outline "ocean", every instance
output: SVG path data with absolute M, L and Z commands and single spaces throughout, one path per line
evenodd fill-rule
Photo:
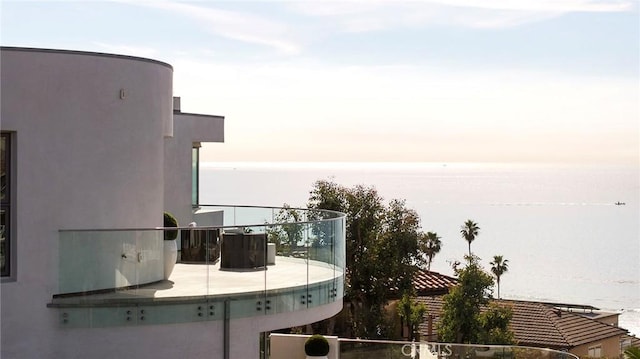
M 472 252 L 481 258 L 481 262 L 488 271 L 493 255 L 502 255 L 508 260 L 509 270 L 501 278 L 501 298 L 590 305 L 601 309 L 620 313 L 619 325 L 640 337 L 640 169 L 636 166 L 592 166 L 582 165 L 383 163 L 220 163 L 201 163 L 200 178 L 200 199 L 202 204 L 280 206 L 285 203 L 295 207 L 305 207 L 314 182 L 321 179 L 328 179 L 348 187 L 358 184 L 373 186 L 385 200 L 404 199 L 407 207 L 416 210 L 420 216 L 423 231 L 437 232 L 442 242 L 442 250 L 434 259 L 430 269 L 452 276 L 451 262 L 462 261 L 469 244 L 460 236 L 460 227 L 469 218 L 479 224 L 480 232 L 471 246 Z

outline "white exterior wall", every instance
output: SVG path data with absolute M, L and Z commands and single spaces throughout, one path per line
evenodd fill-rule
M 194 142 L 224 142 L 224 118 L 220 116 L 209 116 L 174 112 L 173 137 L 165 138 L 165 198 L 166 210 L 170 211 L 178 220 L 180 226 L 187 226 L 193 215 L 193 209 L 191 205 L 192 181 L 192 146 Z
M 303 325 L 316 322 L 333 316 L 339 313 L 343 307 L 343 302 L 341 298 L 335 302 L 329 304 L 304 311 L 300 311 L 275 315 L 241 319 L 231 322 L 231 336 L 232 340 L 231 347 L 230 358 L 255 358 L 259 348 L 259 344 L 258 337 L 261 332 Z M 290 358 L 295 358 L 296 354 L 292 354 Z
M 162 210 L 173 210 L 181 217 L 191 212 L 191 141 L 223 141 L 223 117 L 177 114 L 173 125 L 172 69 L 168 64 L 138 58 L 66 51 L 1 48 L 0 53 L 0 130 L 14 132 L 15 161 L 11 164 L 15 175 L 15 200 L 12 213 L 16 221 L 12 226 L 17 268 L 12 278 L 3 278 L 0 289 L 1 325 L 0 357 L 4 359 L 19 358 L 221 358 L 224 348 L 224 324 L 221 320 L 181 324 L 69 329 L 60 327 L 60 309 L 46 307 L 58 292 L 58 246 L 60 229 L 97 229 L 162 227 Z M 342 309 L 342 300 L 309 310 L 230 320 L 230 358 L 253 358 L 258 355 L 260 332 L 314 322 L 334 315 Z
M 15 131 L 15 140 L 16 201 L 12 213 L 18 221 L 12 228 L 17 257 L 14 281 L 3 280 L 1 291 L 1 358 L 35 358 L 56 357 L 51 354 L 59 344 L 58 313 L 46 306 L 58 289 L 58 229 L 135 228 L 161 226 L 164 205 L 163 156 L 163 121 L 170 121 L 172 114 L 172 68 L 165 64 L 137 59 L 94 54 L 35 50 L 28 51 L 3 48 L 0 57 L 1 101 L 0 124 L 2 131 Z M 120 98 L 120 90 L 124 89 L 124 99 Z
M 305 343 L 311 335 L 280 334 L 272 333 L 270 336 L 270 354 L 269 359 L 306 359 L 307 357 L 305 353 Z M 329 352 L 326 359 L 339 359 L 340 351 L 338 337 L 334 336 L 325 336 L 329 344 Z
M 5 358 L 54 358 L 101 359 L 123 358 L 150 359 L 165 358 L 169 359 L 182 358 L 186 359 L 213 358 L 223 358 L 224 348 L 224 322 L 216 321 L 148 326 L 60 330 L 56 335 L 56 344 L 51 346 L 45 354 L 33 356 L 9 356 Z M 342 300 L 322 307 L 304 311 L 231 320 L 230 327 L 229 359 L 249 359 L 258 357 L 260 346 L 260 334 L 266 331 L 306 324 L 330 317 L 338 313 L 342 308 Z

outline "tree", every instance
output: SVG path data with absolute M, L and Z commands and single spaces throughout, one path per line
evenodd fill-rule
M 503 255 L 495 255 L 492 262 L 490 263 L 491 267 L 491 272 L 495 275 L 497 284 L 497 296 L 500 300 L 500 279 L 502 275 L 508 271 L 508 259 L 503 259 Z
M 420 220 L 416 211 L 406 208 L 405 200 L 392 200 L 385 209 L 382 224 L 382 232 L 376 247 L 377 266 L 381 269 L 380 278 L 388 278 L 388 284 L 386 289 L 394 289 L 396 295 L 413 290 L 413 278 L 419 263 L 424 259 L 419 247 L 420 227 Z
M 276 248 L 278 252 L 290 257 L 302 241 L 303 239 L 304 224 L 296 223 L 302 221 L 303 217 L 302 213 L 298 210 L 290 207 L 286 202 L 275 216 L 275 222 L 278 224 L 267 230 L 270 242 L 276 243 Z
M 427 232 L 426 234 L 422 233 L 420 237 L 420 243 L 421 251 L 426 255 L 427 259 L 427 270 L 430 270 L 430 266 L 435 255 L 440 252 L 442 244 L 438 235 L 434 232 Z
M 345 290 L 343 313 L 339 317 L 349 323 L 348 329 L 338 334 L 349 337 L 374 338 L 388 337 L 390 330 L 384 314 L 384 309 L 390 299 L 395 298 L 412 287 L 412 278 L 422 255 L 418 246 L 419 230 L 419 217 L 416 212 L 405 207 L 405 201 L 393 200 L 386 206 L 374 187 L 359 185 L 349 188 L 338 185 L 331 181 L 321 180 L 315 183 L 307 206 L 312 209 L 329 209 L 347 213 L 345 233 L 346 245 Z M 338 327 L 346 327 L 346 323 L 337 323 Z
M 464 224 L 461 228 L 460 232 L 464 239 L 468 242 L 469 248 L 469 254 L 467 255 L 471 256 L 471 242 L 473 242 L 475 238 L 478 234 L 480 229 L 476 223 L 469 219 Z
M 375 247 L 376 241 L 382 229 L 382 219 L 384 207 L 382 203 L 382 199 L 374 188 L 360 185 L 350 189 L 339 185 L 331 181 L 321 180 L 315 183 L 310 195 L 308 207 L 312 209 L 326 209 L 339 211 L 347 214 L 345 231 L 346 241 L 346 256 L 344 310 L 347 314 L 339 316 L 350 324 L 342 335 L 349 336 L 374 337 L 378 327 L 382 326 L 382 304 L 385 300 L 383 285 L 377 280 L 379 268 L 375 264 Z
M 491 288 L 494 282 L 492 276 L 483 270 L 479 264 L 479 257 L 473 256 L 466 256 L 467 264 L 463 269 L 455 269 L 458 277 L 458 284 L 443 298 L 442 317 L 438 330 L 439 340 L 446 342 L 484 344 L 514 344 L 514 334 L 509 329 L 509 324 L 512 317 L 512 309 L 507 306 L 502 306 L 490 300 L 492 293 Z
M 427 311 L 426 306 L 422 303 L 417 302 L 406 292 L 402 297 L 398 304 L 398 314 L 404 321 L 409 330 L 409 336 L 406 340 L 418 340 L 418 326 L 423 320 L 424 315 Z
M 348 189 L 332 181 L 320 180 L 315 182 L 309 197 L 308 206 L 309 209 L 319 209 L 337 211 L 345 211 L 347 207 L 347 197 Z
M 500 305 L 494 302 L 491 302 L 488 308 L 480 314 L 479 319 L 482 330 L 479 340 L 481 344 L 500 345 L 509 345 L 515 343 L 515 335 L 509 328 L 509 324 L 512 318 L 513 314 L 511 307 Z
M 479 343 L 482 338 L 483 327 L 480 318 L 481 308 L 488 304 L 491 293 L 490 289 L 493 285 L 493 278 L 480 267 L 478 257 L 472 256 L 466 256 L 467 264 L 464 268 L 455 270 L 458 277 L 458 284 L 450 289 L 449 293 L 443 297 L 442 318 L 438 330 L 439 339 L 444 342 L 467 343 Z
M 375 338 L 383 324 L 382 306 L 386 302 L 384 286 L 388 283 L 380 277 L 382 268 L 376 264 L 377 256 L 376 243 L 382 229 L 382 219 L 384 207 L 382 203 L 382 199 L 374 188 L 359 185 L 351 189 L 346 189 L 347 208 L 343 211 L 347 213 L 346 238 L 345 299 L 352 325 L 352 336 L 367 338 Z

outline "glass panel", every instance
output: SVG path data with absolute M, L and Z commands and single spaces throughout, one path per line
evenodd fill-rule
M 206 207 L 202 210 L 217 214 L 225 221 L 216 225 L 179 228 L 182 257 L 167 280 L 162 280 L 164 246 L 162 229 L 61 231 L 59 249 L 59 291 L 50 305 L 54 307 L 77 308 L 69 317 L 61 317 L 61 321 L 69 327 L 136 325 L 159 323 L 221 320 L 226 314 L 233 318 L 239 318 L 291 312 L 319 306 L 341 299 L 343 295 L 343 268 L 335 264 L 344 262 L 344 253 L 335 249 L 344 247 L 344 215 L 325 211 L 315 217 L 302 209 L 258 207 Z
M 575 355 L 565 352 L 542 348 L 534 348 L 513 346 L 461 344 L 426 342 L 399 342 L 379 340 L 364 340 L 339 338 L 339 357 L 343 359 L 378 358 L 486 358 L 527 358 L 578 359 Z
M 198 207 L 199 205 L 199 147 L 193 147 L 192 150 L 192 207 Z
M 10 263 L 9 260 L 9 251 L 8 218 L 8 210 L 4 208 L 0 210 L 0 269 L 2 276 L 8 276 L 9 274 Z
M 240 227 L 238 228 L 229 228 L 224 230 L 222 236 L 220 269 L 231 271 L 256 271 L 265 269 L 266 247 L 266 234 L 262 231 L 256 231 L 256 227 Z
M 92 231 L 60 231 L 59 262 L 59 288 L 60 294 L 80 294 L 85 295 L 125 288 L 135 288 L 140 285 L 156 282 L 162 279 L 164 272 L 164 249 L 163 232 L 159 230 L 122 230 L 104 231 L 100 230 Z M 132 294 L 121 292 L 125 295 Z
M 214 264 L 220 259 L 220 230 L 216 228 L 212 229 L 210 228 L 190 227 L 189 229 L 180 229 L 181 257 L 180 262 L 192 264 Z

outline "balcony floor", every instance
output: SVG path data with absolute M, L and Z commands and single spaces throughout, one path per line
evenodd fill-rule
M 169 279 L 133 289 L 125 289 L 107 293 L 54 298 L 51 304 L 55 306 L 76 305 L 99 305 L 124 303 L 133 301 L 137 303 L 144 302 L 179 302 L 202 299 L 204 297 L 246 294 L 303 286 L 309 284 L 327 281 L 342 275 L 339 269 L 322 262 L 308 261 L 302 259 L 277 256 L 275 265 L 269 265 L 266 270 L 244 271 L 234 271 L 220 270 L 219 261 L 214 265 L 177 263 Z

